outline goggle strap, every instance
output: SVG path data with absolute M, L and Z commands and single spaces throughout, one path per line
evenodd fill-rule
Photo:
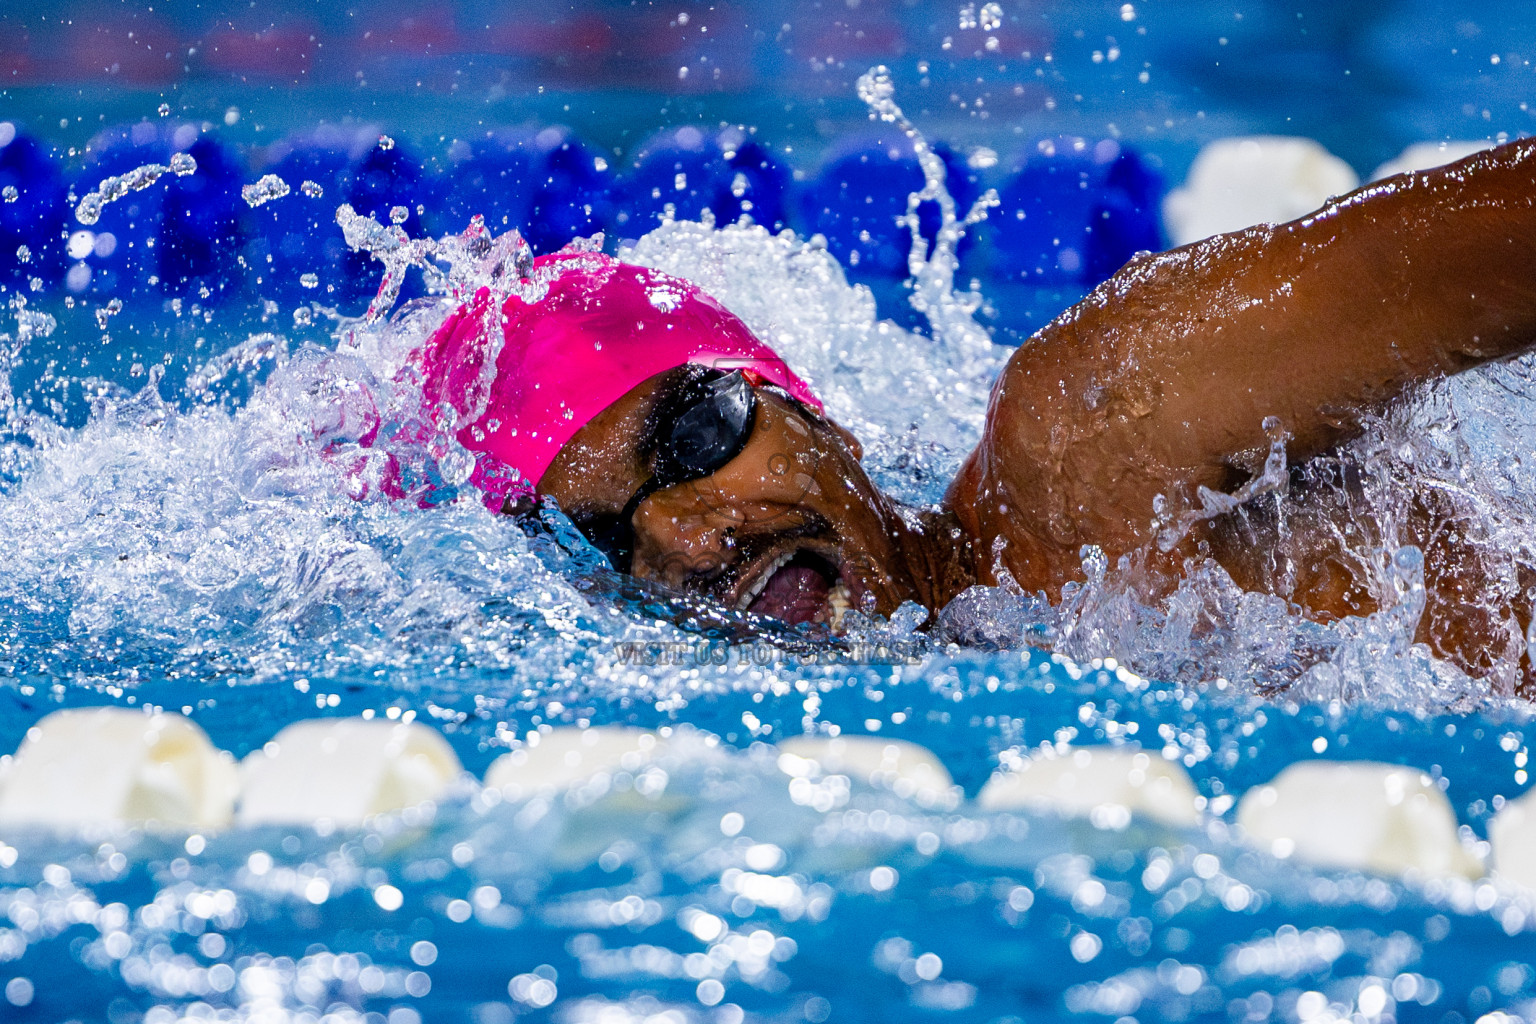
M 654 493 L 666 486 L 658 477 L 653 476 L 638 488 L 626 504 L 620 515 L 621 522 L 630 523 L 640 504 Z

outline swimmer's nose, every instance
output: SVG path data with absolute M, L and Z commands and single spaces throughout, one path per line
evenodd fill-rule
M 701 508 L 696 501 L 676 501 L 664 493 L 657 493 L 641 503 L 633 519 L 636 541 L 632 572 L 642 578 L 657 580 L 673 587 L 703 586 L 720 577 L 739 556 L 734 543 L 734 521 Z

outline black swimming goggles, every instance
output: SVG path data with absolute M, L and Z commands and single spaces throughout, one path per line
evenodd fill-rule
M 757 400 L 753 386 L 740 369 L 728 373 L 712 369 L 691 378 L 665 398 L 652 416 L 653 474 L 629 499 L 619 514 L 576 514 L 571 520 L 592 545 L 604 554 L 616 571 L 630 572 L 635 540 L 632 520 L 641 502 L 659 490 L 709 476 L 724 467 L 743 450 L 751 437 Z

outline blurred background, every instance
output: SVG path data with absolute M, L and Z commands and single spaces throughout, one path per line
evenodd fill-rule
M 825 143 L 863 117 L 851 84 L 871 63 L 884 62 L 912 89 L 904 96 L 912 112 L 960 142 L 999 141 L 1010 131 L 1108 133 L 1174 147 L 1231 131 L 1278 130 L 1311 136 L 1353 163 L 1372 166 L 1419 138 L 1527 130 L 1536 7 L 1488 0 L 1293 0 L 1289 2 L 1016 0 L 992 4 L 898 0 L 784 0 L 642 3 L 596 0 L 564 4 L 471 0 L 425 5 L 409 2 L 38 0 L 9 4 L 0 16 L 0 94 L 62 145 L 82 146 L 103 123 L 139 120 L 168 100 L 176 116 L 224 123 L 229 106 L 239 107 L 227 139 L 256 145 L 322 120 L 378 119 L 422 145 L 489 125 L 561 121 L 601 147 L 626 149 L 660 126 L 723 120 L 757 125 L 780 145 Z
M 0 185 L 17 189 L 0 207 L 0 278 L 16 291 L 141 301 L 324 298 L 354 311 L 372 295 L 378 272 L 344 247 L 333 214 L 340 201 L 417 234 L 459 231 L 476 212 L 498 231 L 515 225 L 543 252 L 601 229 L 611 249 L 667 215 L 753 221 L 824 238 L 853 276 L 875 289 L 883 314 L 911 320 L 900 295 L 908 241 L 894 220 L 921 179 L 906 139 L 869 119 L 853 84 L 874 63 L 890 66 L 901 106 L 945 156 L 951 190 L 963 204 L 993 186 L 1003 203 L 966 244 L 961 272 L 986 287 L 999 340 L 1018 341 L 1139 250 L 1160 248 L 1234 224 L 1199 220 L 1212 203 L 1198 190 L 1170 215 L 1168 195 L 1187 180 L 1201 147 L 1227 137 L 1274 135 L 1315 140 L 1318 150 L 1249 153 L 1290 187 L 1311 174 L 1302 204 L 1347 189 L 1418 142 L 1454 142 L 1448 155 L 1530 132 L 1536 5 L 1480 0 L 1254 0 L 1002 0 L 998 2 L 886 0 L 547 3 L 258 0 L 36 0 L 0 12 Z M 188 151 L 200 169 L 109 206 L 98 225 L 76 224 L 72 206 L 104 179 Z M 241 189 L 275 173 L 289 195 L 243 199 Z M 1227 178 L 1252 176 L 1228 160 Z

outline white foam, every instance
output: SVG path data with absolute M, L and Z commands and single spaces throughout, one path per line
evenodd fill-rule
M 1197 826 L 1202 819 L 1202 801 L 1184 767 L 1147 752 L 1124 747 L 1074 747 L 1063 753 L 1034 753 L 1014 769 L 995 773 L 976 798 L 982 808 L 993 811 L 1023 809 L 1052 812 L 1065 817 L 1085 817 L 1101 827 L 1125 827 L 1133 814 L 1176 827 Z
M 1396 157 L 1380 165 L 1371 175 L 1373 181 L 1404 172 L 1427 170 L 1454 162 L 1472 154 L 1492 147 L 1493 143 L 1486 140 L 1420 142 L 1408 146 Z
M 814 777 L 822 775 L 843 774 L 853 780 L 889 790 L 924 807 L 951 809 L 959 803 L 960 793 L 943 763 L 930 750 L 909 742 L 868 736 L 825 737 L 817 736 L 800 736 L 787 739 L 779 744 L 778 768 L 792 777 Z
M 1184 184 L 1167 195 L 1163 206 L 1164 224 L 1175 245 L 1184 245 L 1213 235 L 1261 224 L 1286 222 L 1315 210 L 1331 198 L 1355 189 L 1361 183 L 1354 169 L 1312 139 L 1275 136 L 1225 138 L 1205 145 L 1193 163 Z
M 373 815 L 395 811 L 438 798 L 462 770 L 456 755 L 438 731 L 420 724 L 358 719 L 319 719 L 293 723 L 242 762 L 242 787 L 238 821 L 243 825 L 274 823 L 312 824 L 324 820 L 335 826 L 356 825 Z
M 610 726 L 585 728 L 558 728 L 531 738 L 528 744 L 497 759 L 486 772 L 484 782 L 487 789 L 499 789 L 508 797 L 516 799 L 535 794 L 554 792 L 576 786 L 599 774 L 621 771 L 635 772 L 668 750 L 669 742 L 652 731 L 635 728 Z
M 1516 799 L 1509 801 L 1489 823 L 1488 830 L 1494 867 L 1501 878 L 1536 890 L 1536 789 L 1532 789 Z
M 183 716 L 117 708 L 61 710 L 48 715 L 31 728 L 0 783 L 0 821 L 70 827 L 89 824 L 152 823 L 171 828 L 218 828 L 229 822 L 237 788 L 235 767 L 229 754 L 214 748 L 201 728 Z
M 1248 791 L 1238 805 L 1237 820 L 1250 842 L 1281 857 L 1292 857 L 1320 867 L 1362 870 L 1388 875 L 1408 874 L 1482 876 L 1481 864 L 1460 841 L 1455 813 L 1434 780 L 1418 769 L 1372 762 L 1303 761 L 1290 765 L 1270 783 Z

